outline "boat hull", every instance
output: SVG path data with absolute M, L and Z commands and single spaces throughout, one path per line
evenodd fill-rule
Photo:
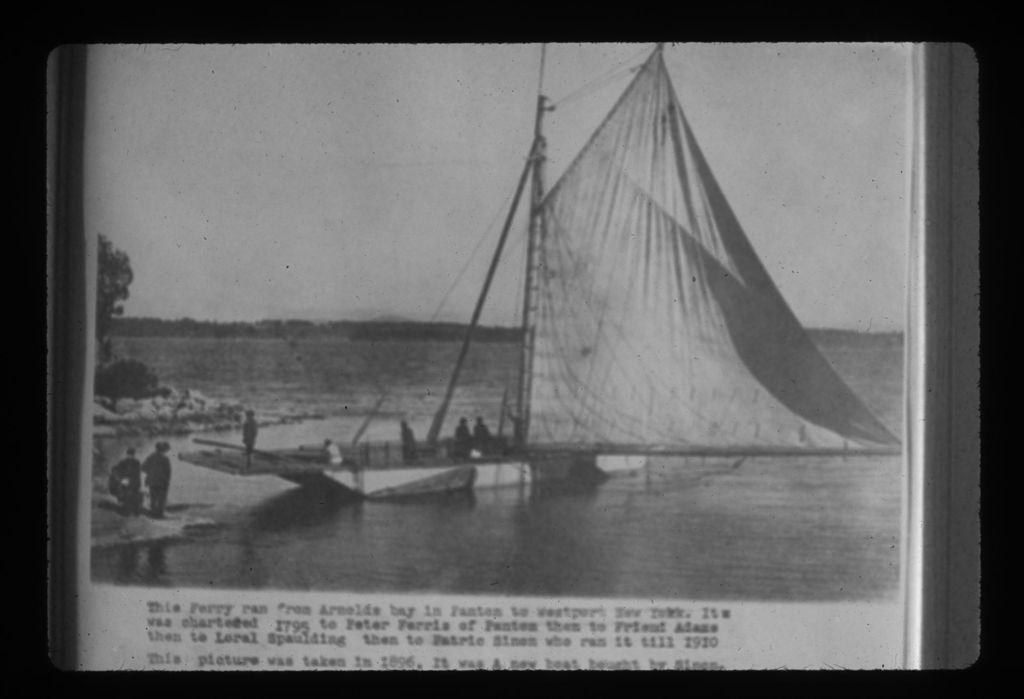
M 275 476 L 304 487 L 330 487 L 354 496 L 373 500 L 420 496 L 432 494 L 511 486 L 521 486 L 534 481 L 534 470 L 523 460 L 501 460 L 461 463 L 448 460 L 417 463 L 412 465 L 365 468 L 347 465 L 332 467 L 313 461 L 268 453 L 256 453 L 247 469 L 244 454 L 227 450 L 215 449 L 178 454 L 182 461 L 236 476 Z
M 304 487 L 330 489 L 356 499 L 381 500 L 507 487 L 522 487 L 565 482 L 598 483 L 612 477 L 625 477 L 644 472 L 649 463 L 649 455 L 608 454 L 579 451 L 531 451 L 527 453 L 467 462 L 459 462 L 444 458 L 419 460 L 410 464 L 397 464 L 365 467 L 351 464 L 331 466 L 312 459 L 298 458 L 287 452 L 257 452 L 248 468 L 244 454 L 230 450 L 214 449 L 178 454 L 182 461 L 236 476 L 275 476 Z
M 473 467 L 415 467 L 413 468 L 332 470 L 323 472 L 327 478 L 348 490 L 368 499 L 388 499 L 471 490 L 477 476 Z

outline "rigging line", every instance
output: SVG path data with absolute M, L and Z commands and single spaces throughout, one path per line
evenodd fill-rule
M 618 352 L 609 346 L 608 350 L 611 361 L 611 366 L 619 373 L 628 378 L 629 374 Z M 692 416 L 709 425 L 717 421 L 705 415 L 694 406 L 687 402 L 680 405 Z M 553 325 L 550 329 L 549 334 L 551 340 L 564 353 L 568 348 L 563 334 L 558 332 L 559 328 Z M 601 396 L 573 375 L 573 379 L 587 393 L 590 399 L 600 403 L 604 403 Z M 628 337 L 618 333 L 620 343 L 638 357 L 643 355 Z M 573 256 L 567 242 L 556 237 L 560 249 L 555 253 L 571 259 Z M 552 315 L 554 312 L 554 300 L 548 293 L 542 296 L 542 302 L 550 306 Z M 562 281 L 563 288 L 560 294 L 564 297 L 569 297 L 569 292 Z M 660 398 L 664 398 L 665 394 L 659 388 L 655 394 Z M 644 368 L 649 368 L 649 363 L 641 362 Z M 591 316 L 594 311 L 588 307 L 584 310 L 590 311 Z M 559 221 L 555 218 L 556 226 Z M 563 357 L 562 364 L 566 365 Z M 584 309 L 577 309 L 582 313 Z
M 623 77 L 639 70 L 643 65 L 634 65 L 604 77 L 602 79 L 593 81 L 559 99 L 550 105 L 551 108 L 560 107 L 592 94 L 597 91 L 605 88 Z
M 428 444 L 436 444 L 437 440 L 458 381 L 459 375 L 471 344 L 473 332 L 477 325 L 492 284 L 494 276 L 523 192 L 532 168 L 541 148 L 542 140 L 538 135 L 532 144 L 529 157 L 524 165 L 507 215 L 483 285 L 474 308 L 472 317 L 466 331 L 454 370 L 449 380 L 443 401 L 435 414 L 427 439 Z
M 589 433 L 601 428 L 593 422 L 604 423 L 613 432 L 620 432 L 643 442 L 645 436 L 623 424 L 623 422 L 640 423 L 640 419 L 621 411 L 616 411 L 613 416 L 607 415 L 599 411 L 597 407 L 584 402 L 579 395 L 570 403 L 562 396 L 557 393 L 549 399 L 560 405 L 562 414 L 568 414 L 574 425 L 573 437 L 575 438 L 575 428 L 583 426 Z M 557 370 L 562 377 L 568 377 L 584 391 L 595 397 L 595 402 L 600 406 L 606 402 L 597 400 L 597 395 L 585 385 L 580 383 L 568 366 L 563 363 Z M 670 442 L 679 438 L 662 433 L 658 436 L 666 437 Z M 568 383 L 563 380 L 563 384 Z
M 565 360 L 564 354 L 555 353 L 556 362 L 550 364 L 549 370 L 557 373 L 560 383 L 565 386 L 576 385 L 581 393 L 589 395 L 589 401 L 578 393 L 571 404 L 557 392 L 548 398 L 561 408 L 560 413 L 569 415 L 573 425 L 570 441 L 575 440 L 580 429 L 589 434 L 601 434 L 606 436 L 621 433 L 641 441 L 645 436 L 623 425 L 622 421 L 637 423 L 640 421 L 633 416 L 616 409 L 614 418 L 599 411 L 598 407 L 607 404 L 592 388 L 581 382 L 576 378 L 572 369 Z M 542 410 L 538 417 L 542 420 L 546 433 L 553 439 L 554 435 Z M 557 332 L 550 334 L 550 339 L 557 345 L 562 346 Z M 677 437 L 660 433 L 670 441 L 678 441 Z M 595 422 L 604 424 L 608 431 Z M 551 300 L 545 300 L 546 305 Z
M 597 345 L 603 335 L 605 319 L 611 305 L 612 296 L 616 290 L 609 284 L 602 298 L 597 299 L 593 286 L 589 291 L 588 296 L 599 301 L 599 313 L 596 326 L 593 331 L 594 335 L 593 343 Z M 594 264 L 596 269 L 605 269 L 604 261 L 612 245 L 611 234 L 612 216 L 606 216 L 600 235 L 601 242 L 597 245 L 598 254 Z M 590 362 L 586 379 L 588 385 L 593 379 L 593 375 L 597 362 Z M 616 196 L 618 192 L 616 188 L 609 204 L 609 210 L 614 209 Z M 604 379 L 606 381 L 610 378 L 611 368 L 610 366 Z M 630 281 L 630 288 L 632 285 L 635 269 L 631 272 Z M 628 296 L 623 308 L 623 313 L 625 313 L 628 303 Z
M 676 234 L 669 237 L 675 245 L 683 243 L 684 239 L 689 241 L 699 249 L 703 249 L 707 255 L 712 255 L 679 221 L 659 204 L 655 200 L 642 186 L 634 182 L 623 171 L 619 170 L 613 173 L 628 182 L 634 187 L 636 192 L 650 204 L 654 206 L 657 211 L 666 221 L 671 231 Z M 701 274 L 702 278 L 706 278 L 703 256 L 699 254 L 695 256 L 682 256 L 687 258 L 696 257 L 696 262 Z
M 610 173 L 620 178 L 635 190 L 637 194 L 649 202 L 661 216 L 666 218 L 670 226 L 678 230 L 680 237 L 691 243 L 699 252 L 703 252 L 709 260 L 716 263 L 731 273 L 729 264 L 718 257 L 693 231 L 689 229 L 659 202 L 642 184 L 637 182 L 620 167 L 615 167 L 615 163 L 612 159 L 613 153 L 600 153 L 596 155 L 611 163 L 613 167 Z M 736 274 L 730 274 L 742 283 L 744 281 L 742 277 Z M 702 264 L 704 257 L 698 258 Z
M 595 405 L 589 404 L 577 393 L 571 403 L 567 399 L 557 392 L 549 396 L 549 400 L 553 401 L 561 406 L 560 414 L 568 414 L 577 425 L 582 423 L 583 414 L 589 415 L 591 423 L 595 421 L 606 424 L 611 430 L 624 432 L 633 438 L 641 436 L 624 425 L 623 421 L 627 422 L 638 423 L 638 419 L 621 411 L 616 410 L 614 416 L 606 415 L 597 409 L 605 403 L 594 391 L 579 380 L 564 359 L 560 358 L 557 365 L 552 364 L 549 370 L 557 373 L 561 384 L 567 386 L 576 385 L 582 393 L 590 394 Z M 576 393 L 570 390 L 570 394 Z
M 567 386 L 573 386 L 577 388 L 575 403 L 580 409 L 619 429 L 626 430 L 621 424 L 613 422 L 611 418 L 599 412 L 598 406 L 610 407 L 620 420 L 637 423 L 640 419 L 609 405 L 603 393 L 597 392 L 592 385 L 581 380 L 566 359 L 569 348 L 562 333 L 557 325 L 552 324 L 547 335 L 553 347 L 558 350 L 553 356 L 554 360 L 548 362 L 551 371 L 556 371 L 561 384 Z M 623 370 L 621 363 L 615 358 L 615 352 L 611 351 L 612 367 L 628 379 L 630 374 Z M 554 318 L 553 301 L 546 297 L 542 302 L 550 308 L 545 320 Z M 689 406 L 685 406 L 699 418 L 703 417 Z M 566 401 L 560 399 L 564 406 Z M 630 436 L 638 436 L 632 432 Z
M 507 195 L 501 207 L 497 209 L 495 214 L 491 221 L 486 228 L 484 233 L 478 240 L 466 261 L 453 282 L 445 293 L 435 311 L 431 317 L 429 322 L 436 321 L 449 297 L 470 267 L 480 249 L 491 233 L 502 212 L 507 209 L 511 195 Z
M 560 177 L 544 196 L 544 202 L 552 199 L 556 191 L 558 191 L 592 145 L 603 133 L 605 129 L 618 115 L 619 110 L 627 101 L 629 97 L 637 87 L 641 77 L 646 72 L 641 68 L 636 74 L 625 89 L 599 126 L 591 135 L 587 142 L 579 152 Z
M 539 70 L 538 91 L 538 95 L 543 95 L 543 84 L 545 64 L 546 48 L 546 43 L 541 43 L 540 66 Z
M 513 324 L 516 328 L 522 326 L 521 310 L 523 306 L 523 299 L 525 292 L 525 275 L 519 274 L 517 278 L 515 302 L 513 308 Z M 512 260 L 517 260 L 516 264 L 510 264 L 509 268 L 522 270 L 525 266 L 525 259 L 520 260 L 520 248 L 524 259 L 526 252 L 522 236 L 517 236 L 512 245 L 508 254 L 508 258 Z
M 579 389 L 572 403 L 578 410 L 589 414 L 594 418 L 609 425 L 614 429 L 625 432 L 631 436 L 641 438 L 640 434 L 633 431 L 623 423 L 631 423 L 635 425 L 642 425 L 642 419 L 629 413 L 611 406 L 603 393 L 599 393 L 576 377 L 572 369 L 564 359 L 560 359 L 557 369 L 561 382 L 566 385 L 576 385 Z M 648 427 L 650 433 L 671 442 L 688 441 L 676 434 L 665 431 L 662 427 Z M 690 405 L 681 405 L 694 417 L 710 426 L 715 422 L 695 410 Z M 572 410 L 564 399 L 557 398 L 567 412 L 572 413 Z M 600 411 L 601 407 L 612 410 L 613 417 Z M 622 367 L 614 363 L 611 368 L 622 374 Z M 661 397 L 661 391 L 654 390 L 654 395 Z
M 648 53 L 648 49 L 643 49 L 625 60 L 615 65 L 600 75 L 586 83 L 572 92 L 553 102 L 550 106 L 555 106 L 575 98 L 576 94 L 585 90 L 590 86 L 599 81 L 607 79 L 614 73 L 616 78 L 621 77 L 618 73 L 633 72 L 639 69 L 644 64 L 636 65 L 633 63 Z
M 559 383 L 565 386 L 576 386 L 575 397 L 571 405 L 566 399 L 556 394 L 552 399 L 562 407 L 562 412 L 570 415 L 574 425 L 572 436 L 575 438 L 577 429 L 583 427 L 588 432 L 598 431 L 608 434 L 593 422 L 603 423 L 614 432 L 617 431 L 642 441 L 645 436 L 625 426 L 622 422 L 640 424 L 640 419 L 635 416 L 617 409 L 612 409 L 614 416 L 606 415 L 600 411 L 600 407 L 611 408 L 604 395 L 595 391 L 592 386 L 580 380 L 566 360 L 566 347 L 564 339 L 557 326 L 552 326 L 548 334 L 549 341 L 560 351 L 553 354 L 554 361 L 548 361 L 549 371 L 553 371 Z M 660 437 L 670 442 L 687 442 L 676 435 L 658 429 L 653 431 Z M 551 298 L 546 298 L 541 300 L 549 309 L 545 315 L 546 320 L 550 321 L 554 314 L 550 308 Z M 589 415 L 589 420 L 583 419 L 583 414 Z M 621 366 L 613 366 L 622 373 Z

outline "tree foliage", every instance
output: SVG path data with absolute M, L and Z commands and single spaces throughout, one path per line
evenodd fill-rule
M 133 359 L 122 359 L 96 368 L 94 395 L 108 397 L 116 400 L 124 397 L 137 399 L 152 396 L 159 393 L 158 378 L 150 368 L 141 362 Z
M 114 246 L 102 233 L 99 237 L 96 334 L 100 348 L 101 358 L 105 360 L 110 357 L 109 335 L 113 318 L 123 315 L 124 309 L 122 303 L 129 297 L 129 287 L 133 280 L 133 274 L 128 255 Z

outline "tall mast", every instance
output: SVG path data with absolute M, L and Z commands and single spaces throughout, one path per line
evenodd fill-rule
M 520 376 L 516 415 L 518 429 L 514 436 L 517 446 L 524 446 L 527 440 L 530 420 L 530 401 L 532 382 L 532 370 L 535 334 L 535 319 L 537 298 L 539 254 L 546 230 L 542 204 L 544 195 L 544 170 L 546 159 L 546 143 L 542 130 L 544 113 L 554 108 L 547 105 L 547 99 L 543 94 L 543 81 L 546 45 L 542 43 L 536 113 L 531 173 L 531 193 L 527 248 L 524 297 L 522 317 L 522 345 L 520 361 Z
M 436 445 L 453 395 L 487 296 L 522 194 L 532 166 L 532 157 L 536 150 L 536 142 L 531 149 L 531 155 L 524 166 L 494 253 L 481 291 L 474 309 L 470 323 L 467 327 L 458 357 L 440 406 L 436 412 L 427 436 L 427 444 Z

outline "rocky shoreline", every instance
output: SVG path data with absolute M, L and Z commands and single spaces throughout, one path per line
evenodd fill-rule
M 93 409 L 94 437 L 149 436 L 164 436 L 187 435 L 195 432 L 227 430 L 240 427 L 246 408 L 237 400 L 211 398 L 193 389 L 179 391 L 173 388 L 164 388 L 159 395 L 140 399 L 122 398 L 116 400 L 99 396 L 94 398 Z M 299 412 L 269 413 L 257 410 L 256 419 L 260 426 L 283 424 L 323 418 L 322 414 Z

